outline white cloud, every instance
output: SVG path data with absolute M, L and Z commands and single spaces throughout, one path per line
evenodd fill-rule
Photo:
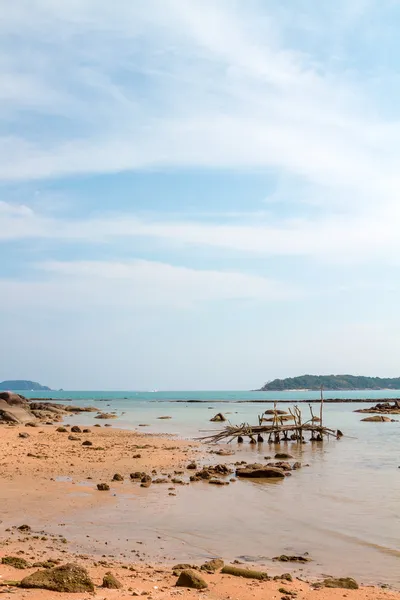
M 0 242 L 28 239 L 47 239 L 62 243 L 80 242 L 86 244 L 115 242 L 122 240 L 145 238 L 156 241 L 164 247 L 185 248 L 211 247 L 216 251 L 230 251 L 253 255 L 268 256 L 297 256 L 309 258 L 319 262 L 355 264 L 376 262 L 398 264 L 400 253 L 400 239 L 398 235 L 399 213 L 394 210 L 361 216 L 336 216 L 302 219 L 277 220 L 268 215 L 246 214 L 246 224 L 233 223 L 227 219 L 222 223 L 199 222 L 188 217 L 173 220 L 160 217 L 145 218 L 132 213 L 114 214 L 70 220 L 35 211 L 28 207 L 0 202 Z
M 264 277 L 234 272 L 211 270 L 199 270 L 162 263 L 142 260 L 121 262 L 93 261 L 45 262 L 37 265 L 37 273 L 34 281 L 16 281 L 4 279 L 0 280 L 0 304 L 3 308 L 28 307 L 33 308 L 46 307 L 55 310 L 85 310 L 97 307 L 124 307 L 131 311 L 139 306 L 148 309 L 152 307 L 187 308 L 203 302 L 239 300 L 262 301 L 292 300 L 301 293 L 295 287 Z
M 348 73 L 329 72 L 315 58 L 294 50 L 282 38 L 279 10 L 256 12 L 254 3 L 216 2 L 192 0 L 151 0 L 145 3 L 120 0 L 117 11 L 104 0 L 61 3 L 54 0 L 34 0 L 33 4 L 24 2 L 16 8 L 8 3 L 3 8 L 2 32 L 7 41 L 7 34 L 18 35 L 36 49 L 30 57 L 23 44 L 16 47 L 12 65 L 7 64 L 8 89 L 23 87 L 26 93 L 14 95 L 7 106 L 18 125 L 21 105 L 25 107 L 31 86 L 33 103 L 57 106 L 70 125 L 60 121 L 31 135 L 27 131 L 0 139 L 0 178 L 7 180 L 36 179 L 86 173 L 99 173 L 152 168 L 178 168 L 196 166 L 215 168 L 271 168 L 280 173 L 299 177 L 312 184 L 327 204 L 345 205 L 350 193 L 352 205 L 375 204 L 378 193 L 381 202 L 395 203 L 400 190 L 398 171 L 400 134 L 398 126 L 379 117 L 379 111 L 368 105 L 365 89 L 350 84 Z M 368 4 L 361 3 L 360 12 L 368 10 Z M 10 49 L 5 41 L 4 52 Z

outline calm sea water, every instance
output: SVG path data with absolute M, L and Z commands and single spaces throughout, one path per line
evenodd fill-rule
M 386 582 L 400 588 L 400 423 L 361 423 L 362 415 L 352 411 L 366 404 L 325 404 L 324 423 L 328 426 L 341 429 L 346 437 L 321 444 L 281 444 L 279 448 L 266 444 L 233 446 L 237 452 L 233 460 L 264 461 L 264 456 L 286 449 L 304 464 L 310 464 L 283 481 L 272 483 L 240 481 L 220 489 L 201 483 L 180 488 L 176 497 L 170 497 L 157 486 L 144 490 L 133 489 L 129 482 L 123 485 L 113 504 L 101 508 L 95 513 L 75 515 L 65 527 L 80 541 L 83 550 L 118 554 L 130 550 L 132 538 L 143 541 L 143 548 L 153 560 L 198 560 L 217 555 L 232 559 L 243 556 L 272 568 L 271 557 L 278 554 L 309 552 L 314 560 L 305 567 L 303 574 L 327 573 L 353 576 L 366 583 Z M 140 424 L 149 424 L 141 431 L 173 433 L 191 439 L 222 426 L 208 421 L 215 412 L 222 411 L 232 423 L 256 422 L 256 417 L 264 409 L 262 404 L 237 402 L 238 400 L 279 399 L 293 400 L 317 398 L 319 393 L 199 392 L 166 392 L 148 393 L 103 392 L 49 392 L 48 397 L 71 398 L 76 404 L 94 404 L 104 411 L 116 411 L 119 417 L 112 426 L 135 428 Z M 325 397 L 369 398 L 373 404 L 381 398 L 400 397 L 400 391 L 344 392 L 325 393 Z M 92 422 L 93 415 L 83 414 L 68 420 L 82 424 Z M 80 536 L 81 530 L 97 539 L 95 548 Z M 204 400 L 200 403 L 170 402 L 182 400 Z M 304 414 L 308 414 L 308 405 L 300 405 Z M 171 420 L 159 420 L 158 416 L 171 416 Z

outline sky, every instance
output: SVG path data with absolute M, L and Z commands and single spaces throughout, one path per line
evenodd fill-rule
M 338 373 L 399 376 L 400 338 L 400 79 L 400 0 L 338 0 L 334 2 L 261 0 L 27 0 L 0 0 L 0 332 L 0 379 L 32 379 L 57 389 L 149 390 L 252 389 L 276 377 Z

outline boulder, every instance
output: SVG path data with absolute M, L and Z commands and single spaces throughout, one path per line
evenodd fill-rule
M 5 402 L 11 406 L 26 406 L 28 405 L 28 401 L 23 397 L 15 393 L 7 391 L 3 392 L 0 392 L 0 400 L 4 400 Z
M 19 586 L 23 588 L 36 588 L 59 592 L 72 593 L 94 592 L 94 585 L 88 574 L 87 570 L 76 564 L 71 563 L 50 569 L 37 571 L 23 579 Z
M 108 572 L 104 574 L 102 586 L 103 588 L 112 589 L 120 589 L 123 587 L 122 585 L 111 572 Z
M 82 431 L 80 427 L 76 425 L 71 427 L 71 432 L 74 433 L 82 433 Z
M 255 469 L 251 468 L 241 468 L 236 470 L 236 476 L 244 478 L 284 478 L 285 474 L 283 470 L 276 467 L 272 467 L 264 466 L 265 467 Z
M 344 578 L 328 578 L 323 581 L 323 586 L 330 588 L 354 589 L 358 589 L 359 587 L 357 582 L 353 578 L 348 577 Z
M 208 588 L 208 584 L 196 573 L 192 569 L 188 569 L 181 572 L 175 586 L 184 587 L 196 589 L 204 589 Z
M 6 556 L 2 558 L 2 564 L 11 566 L 17 569 L 24 569 L 29 568 L 29 564 L 25 559 L 21 557 L 10 556 Z

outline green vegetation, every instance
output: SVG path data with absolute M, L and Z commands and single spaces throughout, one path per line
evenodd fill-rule
M 39 383 L 27 380 L 6 380 L 0 383 L 0 390 L 5 391 L 14 391 L 35 390 L 50 390 L 51 388 L 44 386 L 40 385 Z
M 297 390 L 305 389 L 310 390 L 319 390 L 323 385 L 323 389 L 332 391 L 339 390 L 347 391 L 352 390 L 371 390 L 392 389 L 396 390 L 400 389 L 400 378 L 387 378 L 371 377 L 348 375 L 324 375 L 320 376 L 312 375 L 303 375 L 297 377 L 282 379 L 276 379 L 265 384 L 259 391 L 274 391 Z

